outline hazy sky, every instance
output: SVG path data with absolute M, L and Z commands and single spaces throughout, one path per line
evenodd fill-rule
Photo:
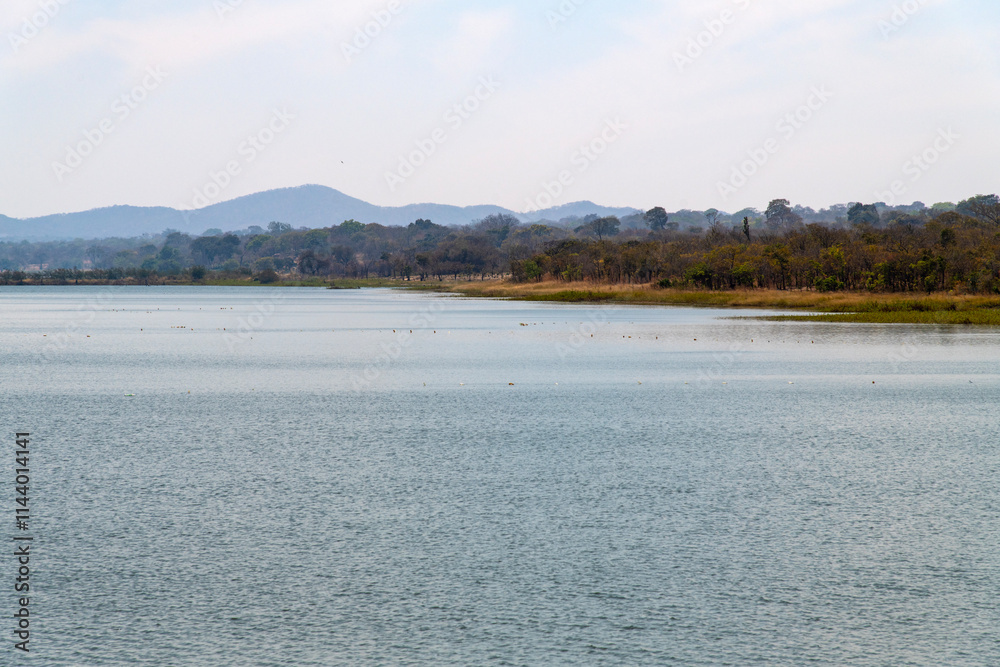
M 607 205 L 736 210 L 780 197 L 815 207 L 850 201 L 936 202 L 1000 190 L 1000 50 L 997 46 L 1000 6 L 995 0 L 614 0 L 376 0 L 170 0 L 6 0 L 0 22 L 0 213 L 16 218 L 120 204 L 196 207 L 267 189 L 317 183 L 384 206 L 412 203 L 497 204 L 517 210 L 588 199 Z

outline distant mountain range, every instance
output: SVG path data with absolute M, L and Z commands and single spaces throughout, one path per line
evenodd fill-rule
M 15 219 L 0 215 L 0 240 L 45 240 L 83 238 L 136 237 L 147 233 L 157 234 L 168 228 L 191 234 L 200 234 L 209 229 L 233 231 L 256 225 L 266 228 L 271 220 L 286 223 L 295 227 L 318 228 L 336 225 L 348 219 L 386 225 L 406 225 L 421 218 L 445 225 L 463 225 L 495 213 L 512 214 L 523 222 L 552 221 L 595 214 L 601 216 L 615 215 L 621 217 L 640 212 L 636 209 L 603 207 L 586 201 L 528 213 L 519 213 L 497 206 L 486 205 L 463 207 L 435 204 L 416 204 L 399 207 L 380 207 L 349 196 L 332 188 L 318 185 L 308 185 L 299 187 L 271 190 L 212 205 L 193 211 L 182 211 L 165 207 L 117 206 L 86 211 L 25 219 Z

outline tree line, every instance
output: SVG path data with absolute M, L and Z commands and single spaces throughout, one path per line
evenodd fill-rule
M 762 211 L 750 208 L 731 215 L 715 210 L 668 213 L 661 207 L 623 218 L 593 216 L 527 224 L 510 215 L 496 214 L 462 227 L 445 227 L 423 219 L 401 227 L 349 221 L 324 229 L 295 229 L 279 221 L 229 234 L 214 229 L 199 237 L 170 230 L 151 238 L 0 243 L 0 283 L 39 282 L 64 283 L 81 280 L 150 282 L 169 277 L 197 281 L 209 278 L 250 278 L 265 283 L 291 278 L 392 278 L 410 280 L 507 277 L 522 282 L 546 280 L 647 284 L 725 289 L 751 288 L 894 291 L 962 290 L 972 292 L 1000 292 L 1000 199 L 995 195 L 980 195 L 955 204 L 897 206 L 856 203 L 815 211 L 777 198 Z

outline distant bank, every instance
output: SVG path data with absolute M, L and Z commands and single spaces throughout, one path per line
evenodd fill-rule
M 467 282 L 445 287 L 449 291 L 475 297 L 504 298 L 532 301 L 678 306 L 698 306 L 722 308 L 743 308 L 809 311 L 809 315 L 784 315 L 767 319 L 790 321 L 814 321 L 866 323 L 1000 325 L 1000 297 L 955 294 L 942 292 L 932 294 L 898 293 L 876 294 L 869 292 L 821 292 L 809 290 L 780 290 L 758 289 L 715 291 L 692 289 L 661 289 L 652 284 L 640 285 L 547 282 L 526 284 L 497 281 L 493 282 Z

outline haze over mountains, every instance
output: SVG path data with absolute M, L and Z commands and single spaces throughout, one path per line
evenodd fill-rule
M 543 220 L 557 221 L 569 217 L 583 217 L 591 214 L 624 216 L 636 213 L 638 209 L 604 207 L 585 201 L 527 213 L 514 212 L 499 206 L 485 205 L 464 207 L 436 204 L 415 204 L 399 207 L 377 206 L 325 186 L 308 185 L 299 187 L 271 190 L 215 204 L 194 211 L 183 211 L 166 207 L 115 206 L 87 211 L 24 219 L 15 219 L 0 215 L 0 240 L 47 240 L 80 238 L 87 239 L 140 236 L 144 234 L 157 234 L 168 228 L 191 234 L 200 234 L 208 229 L 239 230 L 254 225 L 265 227 L 272 221 L 284 222 L 295 227 L 319 228 L 337 225 L 347 219 L 386 225 L 406 225 L 418 219 L 428 219 L 443 225 L 464 225 L 495 213 L 512 214 L 525 223 Z

